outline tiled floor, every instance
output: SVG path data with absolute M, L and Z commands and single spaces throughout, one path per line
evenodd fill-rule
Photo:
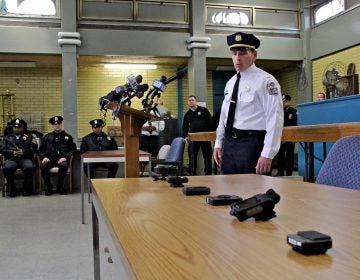
M 50 197 L 37 195 L 29 197 L 0 198 L 0 250 L 1 254 L 0 269 L 0 279 L 13 280 L 82 280 L 93 279 L 93 261 L 91 227 L 91 209 L 90 204 L 86 203 L 86 224 L 81 224 L 81 205 L 80 194 L 70 194 L 66 196 L 56 195 Z

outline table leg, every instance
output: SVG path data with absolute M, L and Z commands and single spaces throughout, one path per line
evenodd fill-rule
M 91 178 L 90 173 L 90 165 L 88 162 L 87 167 L 87 183 L 88 199 L 88 203 L 91 203 L 90 192 L 90 182 L 91 184 L 90 180 L 91 180 L 90 176 Z
M 84 211 L 84 171 L 83 167 L 84 167 L 83 159 L 81 159 L 81 167 L 80 171 L 81 177 L 81 208 L 82 224 L 86 223 L 85 222 Z
M 100 261 L 99 242 L 99 229 L 98 218 L 93 204 L 92 207 L 92 220 L 93 240 L 93 248 L 94 268 L 94 278 L 95 280 L 99 280 L 100 278 Z

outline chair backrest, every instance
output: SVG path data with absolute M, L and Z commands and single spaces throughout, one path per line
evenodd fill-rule
M 174 138 L 170 146 L 170 148 L 165 159 L 167 162 L 171 162 L 182 161 L 183 157 L 184 150 L 185 144 L 185 139 L 181 137 L 176 137 L 178 138 Z
M 160 149 L 158 153 L 157 159 L 165 159 L 170 149 L 170 145 L 163 145 Z
M 320 170 L 316 180 L 316 183 L 329 185 L 346 188 L 356 189 L 360 189 L 360 135 L 345 137 L 340 139 L 334 144 L 324 162 Z

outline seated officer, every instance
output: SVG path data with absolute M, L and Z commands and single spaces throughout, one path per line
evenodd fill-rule
M 22 119 L 16 119 L 11 122 L 13 128 L 13 132 L 5 136 L 0 148 L 0 153 L 5 157 L 5 161 L 3 171 L 9 187 L 10 197 L 15 197 L 17 193 L 14 180 L 14 174 L 17 168 L 21 168 L 24 173 L 23 192 L 23 196 L 29 196 L 32 194 L 33 186 L 33 176 L 35 168 L 33 160 L 38 147 L 37 146 L 36 140 L 33 136 L 26 133 L 27 127 L 27 123 Z
M 57 185 L 56 190 L 59 194 L 66 195 L 67 193 L 67 189 L 64 185 L 64 181 L 66 176 L 69 165 L 70 158 L 73 156 L 76 151 L 76 145 L 73 140 L 73 137 L 65 132 L 62 128 L 63 116 L 55 116 L 49 119 L 49 123 L 52 125 L 53 131 L 49 133 L 44 136 L 39 149 L 39 155 L 41 159 L 41 166 L 40 166 L 45 183 L 46 186 L 45 191 L 45 195 L 53 195 L 53 187 L 50 178 L 50 169 L 54 167 L 58 167 L 59 168 Z
M 102 119 L 95 119 L 89 122 L 92 127 L 93 132 L 83 137 L 80 148 L 80 152 L 84 153 L 88 151 L 95 151 L 114 150 L 118 150 L 117 144 L 114 138 L 107 135 L 102 130 L 104 123 Z M 114 178 L 117 172 L 118 168 L 118 163 L 91 163 L 90 166 L 90 178 L 94 178 L 94 170 L 98 167 L 103 167 L 108 169 L 108 173 L 107 178 Z M 85 173 L 87 174 L 87 170 L 88 169 L 84 168 Z

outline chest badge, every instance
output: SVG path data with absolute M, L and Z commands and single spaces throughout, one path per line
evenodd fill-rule
M 251 88 L 249 85 L 246 85 L 245 88 L 245 92 L 250 92 Z

